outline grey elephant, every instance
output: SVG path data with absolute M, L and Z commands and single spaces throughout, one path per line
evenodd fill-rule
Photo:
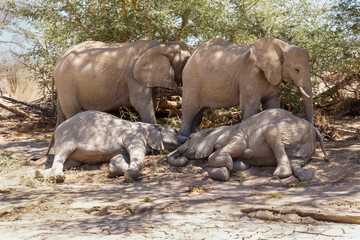
M 155 113 L 154 88 L 159 87 L 171 89 L 180 94 L 182 89 L 175 84 L 181 82 L 183 68 L 190 55 L 188 48 L 184 42 L 177 42 L 161 43 L 150 40 L 140 40 L 135 42 L 110 44 L 94 41 L 88 41 L 74 46 L 63 53 L 56 63 L 53 74 L 53 80 L 58 93 L 57 118 L 56 127 L 83 109 L 88 110 L 108 111 L 116 109 L 120 106 L 133 106 L 140 116 L 143 122 L 156 123 Z
M 315 177 L 315 169 L 305 169 L 301 167 L 308 162 L 314 153 L 317 147 L 316 141 L 319 141 L 326 160 L 327 156 L 323 146 L 322 138 L 318 130 L 309 122 L 304 119 L 295 116 L 283 109 L 269 109 L 250 117 L 238 124 L 231 126 L 226 126 L 215 128 L 204 129 L 196 133 L 191 134 L 187 141 L 167 156 L 167 160 L 170 165 L 177 166 L 183 166 L 187 164 L 189 158 L 194 159 L 208 158 L 209 172 L 209 176 L 215 179 L 226 181 L 230 178 L 230 171 L 234 169 L 245 169 L 249 166 L 277 166 L 273 174 L 281 178 L 289 177 L 292 173 L 301 180 L 304 181 L 310 180 Z
M 63 168 L 65 160 L 70 159 L 89 164 L 100 163 L 110 161 L 108 172 L 109 177 L 114 177 L 119 175 L 123 175 L 127 178 L 135 180 L 141 176 L 140 170 L 145 154 L 153 149 L 158 150 L 173 150 L 180 145 L 177 139 L 177 131 L 157 124 L 151 124 L 139 122 L 131 122 L 124 120 L 103 112 L 93 110 L 79 113 L 67 120 L 57 127 L 53 135 L 54 141 L 55 156 L 52 167 L 43 171 L 37 171 L 35 175 L 38 178 L 53 178 L 60 182 L 65 179 Z M 49 152 L 51 146 L 50 144 L 48 151 Z
M 309 60 L 309 55 L 306 50 L 274 38 L 262 38 L 252 44 L 243 46 L 234 44 L 223 39 L 213 38 L 198 47 L 189 59 L 183 71 L 182 119 L 179 138 L 182 142 L 190 135 L 201 122 L 203 110 L 209 107 L 216 108 L 229 107 L 239 105 L 244 119 L 258 113 L 260 102 L 263 109 L 280 108 L 279 95 L 279 84 L 281 80 L 299 87 L 302 94 L 305 108 L 306 119 L 312 123 L 313 116 L 312 88 L 310 79 Z

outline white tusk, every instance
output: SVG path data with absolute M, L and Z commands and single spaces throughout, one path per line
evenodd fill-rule
M 310 97 L 305 91 L 302 87 L 299 87 L 299 88 L 301 92 L 305 97 L 310 98 Z
M 174 155 L 178 152 L 179 152 L 177 149 L 173 151 L 166 156 L 168 158 Z

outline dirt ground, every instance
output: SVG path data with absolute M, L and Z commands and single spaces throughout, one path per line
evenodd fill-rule
M 52 125 L 45 122 L 40 122 L 36 124 L 18 119 L 10 119 L 2 118 L 0 122 L 0 176 L 0 239 L 360 239 L 360 141 L 356 132 L 360 127 L 360 118 L 349 118 L 330 122 L 341 136 L 341 140 L 335 141 L 327 139 L 324 144 L 331 163 L 324 162 L 322 153 L 319 148 L 307 167 L 314 167 L 318 173 L 316 179 L 309 183 L 300 183 L 293 177 L 280 181 L 272 177 L 273 167 L 253 168 L 240 172 L 234 172 L 229 182 L 221 182 L 210 179 L 205 170 L 207 161 L 192 161 L 184 168 L 170 167 L 164 160 L 165 153 L 146 157 L 142 172 L 144 176 L 140 182 L 126 183 L 122 177 L 111 179 L 106 177 L 107 165 L 83 166 L 77 170 L 73 169 L 66 172 L 66 182 L 59 184 L 34 180 L 34 170 L 43 168 L 51 163 L 53 154 L 48 159 L 44 157 L 36 161 L 30 159 L 45 153 L 51 135 Z

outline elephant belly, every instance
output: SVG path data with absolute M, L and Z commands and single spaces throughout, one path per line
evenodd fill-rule
M 217 108 L 230 107 L 239 105 L 239 89 L 237 86 L 237 84 L 232 81 L 226 80 L 220 77 L 213 79 L 210 83 L 210 80 L 204 80 L 202 87 L 201 85 L 200 98 L 203 105 L 207 107 Z M 217 82 L 217 84 L 213 84 L 212 82 Z
M 119 153 L 122 153 L 123 151 L 106 152 L 97 150 L 86 150 L 79 148 L 77 148 L 68 158 L 79 161 L 86 164 L 95 164 L 110 161 L 111 157 Z
M 270 157 L 266 158 L 255 158 L 249 159 L 237 158 L 233 160 L 240 160 L 246 163 L 251 166 L 275 166 L 277 165 L 277 161 L 276 161 L 275 157 Z
M 246 162 L 247 163 L 251 166 L 276 166 L 277 162 L 275 157 L 270 147 L 266 144 L 261 144 L 263 145 L 256 147 L 258 148 L 247 148 L 242 155 L 235 159 L 238 159 Z
M 106 86 L 97 86 L 90 89 L 85 89 L 80 93 L 78 97 L 80 102 L 81 107 L 86 110 L 90 110 L 109 111 L 117 108 L 124 105 L 130 105 L 130 100 L 127 88 L 126 86 L 112 86 L 110 84 Z

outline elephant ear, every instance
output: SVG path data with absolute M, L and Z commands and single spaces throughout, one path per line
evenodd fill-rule
M 163 144 L 161 132 L 161 127 L 157 125 L 149 125 L 147 133 L 147 143 L 150 148 L 157 150 L 164 150 L 165 148 Z
M 266 78 L 271 84 L 276 85 L 280 83 L 282 76 L 281 77 L 282 69 L 282 62 L 281 64 L 282 53 L 280 47 L 277 46 L 274 38 L 261 38 L 253 44 L 250 51 L 252 56 L 255 60 L 257 65 L 264 73 Z
M 165 50 L 167 45 L 162 44 L 157 46 L 152 47 L 144 52 L 137 60 L 134 66 L 133 73 L 135 78 L 142 86 L 149 87 L 161 87 L 170 89 L 174 89 L 175 85 L 175 75 L 174 70 L 170 62 L 169 58 L 166 54 Z

